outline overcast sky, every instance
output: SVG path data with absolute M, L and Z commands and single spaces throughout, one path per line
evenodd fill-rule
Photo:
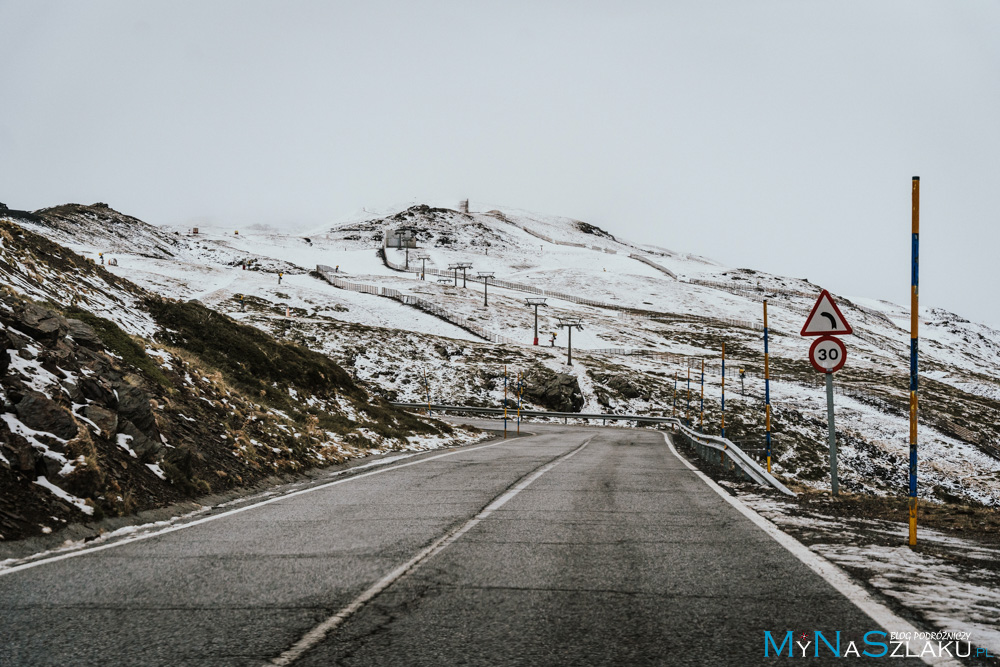
M 485 202 L 580 218 L 626 238 L 706 255 L 725 263 L 809 279 L 838 293 L 909 303 L 910 177 L 922 176 L 921 301 L 1000 328 L 1000 300 L 994 295 L 1000 238 L 1000 2 L 843 1 L 623 2 L 421 2 L 77 1 L 0 0 L 0 200 L 15 209 L 100 201 L 152 223 L 216 222 L 236 228 L 256 223 L 313 228 L 361 208 L 425 199 Z

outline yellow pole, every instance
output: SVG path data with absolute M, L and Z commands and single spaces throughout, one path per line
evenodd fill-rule
M 920 177 L 912 177 L 911 262 L 911 335 L 910 358 L 910 398 L 909 441 L 909 545 L 914 546 L 917 541 L 917 422 L 918 400 L 917 396 L 918 382 L 918 327 L 919 321 L 918 312 L 919 226 L 919 205 Z
M 504 365 L 504 399 L 503 403 L 504 409 L 504 440 L 507 436 L 507 421 L 508 417 L 507 412 L 507 367 L 508 366 Z
M 700 421 L 700 430 L 704 431 L 704 372 L 705 362 L 703 357 L 701 363 L 701 388 Z
M 521 408 L 521 374 L 519 371 L 518 376 L 517 393 L 518 397 L 517 406 L 517 424 L 516 431 L 519 435 L 519 429 L 521 417 L 520 418 Z
M 423 369 L 424 381 L 427 394 L 427 414 L 429 415 L 431 414 L 430 393 L 429 383 L 427 379 L 426 370 L 427 369 Z
M 771 473 L 771 462 L 772 458 L 770 417 L 769 368 L 768 331 L 767 302 L 766 298 L 763 302 L 764 330 L 764 367 L 765 389 L 765 440 L 767 471 Z
M 674 380 L 675 378 L 674 388 L 673 405 L 672 416 L 676 418 L 676 413 L 677 391 L 677 371 L 675 368 L 675 375 Z
M 691 401 L 690 374 L 690 360 L 688 361 L 687 376 L 687 402 L 685 415 L 689 427 L 692 426 L 690 415 Z
M 723 341 L 722 346 L 722 373 L 721 396 L 721 436 L 725 439 L 725 344 Z

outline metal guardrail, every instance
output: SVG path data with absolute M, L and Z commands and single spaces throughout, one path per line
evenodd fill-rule
M 522 416 L 584 419 L 588 420 L 617 421 L 634 421 L 644 423 L 664 423 L 677 421 L 673 418 L 645 416 L 566 412 L 527 410 L 523 409 L 519 411 Z M 391 403 L 393 406 L 408 409 L 428 410 L 442 412 L 463 412 L 470 413 L 504 415 L 504 408 L 499 408 L 468 406 L 453 406 L 438 404 L 416 403 Z M 509 416 L 514 409 L 508 407 L 507 412 Z
M 698 454 L 702 458 L 707 461 L 718 464 L 727 469 L 737 468 L 744 478 L 763 486 L 770 486 L 786 495 L 793 496 L 798 495 L 786 487 L 741 449 L 729 440 L 721 437 L 704 435 L 679 423 L 679 420 L 672 420 L 679 433 Z
M 523 410 L 519 411 L 522 416 L 573 419 L 612 421 L 633 421 L 640 423 L 667 424 L 673 426 L 675 431 L 689 443 L 704 460 L 719 464 L 728 469 L 738 469 L 743 477 L 762 486 L 769 486 L 786 495 L 796 495 L 762 467 L 735 444 L 727 439 L 702 434 L 684 425 L 677 418 L 631 415 Z M 393 406 L 405 409 L 426 410 L 441 412 L 459 412 L 479 414 L 501 415 L 505 412 L 503 408 L 478 407 L 474 406 L 453 406 L 438 404 L 393 402 Z

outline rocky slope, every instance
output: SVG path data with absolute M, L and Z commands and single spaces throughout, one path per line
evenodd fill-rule
M 9 285 L 0 291 L 0 540 L 51 532 L 69 523 L 122 515 L 203 494 L 246 486 L 276 473 L 296 471 L 378 451 L 426 447 L 475 439 L 478 435 L 392 409 L 326 356 L 236 322 L 196 302 L 184 303 L 152 295 L 60 246 L 7 221 L 0 221 L 0 270 Z

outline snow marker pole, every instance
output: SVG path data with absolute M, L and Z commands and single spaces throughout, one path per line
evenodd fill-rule
M 519 435 L 519 430 L 521 418 L 521 406 L 522 384 L 522 376 L 519 371 L 518 377 L 517 392 L 518 397 L 517 410 L 517 432 Z
M 725 344 L 723 341 L 722 346 L 722 381 L 721 404 L 721 437 L 725 439 Z
M 704 367 L 705 363 L 703 357 L 701 364 L 701 372 L 700 383 L 701 387 L 700 408 L 700 428 L 703 432 L 704 428 Z
M 690 428 L 692 423 L 690 414 L 691 404 L 690 369 L 690 360 L 688 361 L 687 376 L 687 393 L 686 416 L 686 420 Z
M 503 403 L 504 409 L 504 440 L 507 436 L 507 422 L 508 418 L 507 413 L 507 390 L 508 382 L 507 367 L 508 366 L 504 365 L 504 399 Z
M 771 470 L 772 451 L 771 446 L 770 404 L 769 383 L 769 361 L 768 338 L 767 302 L 766 298 L 763 302 L 764 324 L 764 367 L 765 389 L 765 442 L 767 470 L 770 474 Z
M 673 407 L 672 416 L 676 418 L 677 394 L 677 370 L 675 369 L 675 374 L 674 381 L 675 379 L 674 388 Z
M 426 369 L 423 370 L 425 389 L 426 387 L 427 403 L 427 414 L 430 415 L 431 413 L 431 403 L 429 383 L 427 379 Z
M 919 231 L 919 204 L 920 182 L 919 176 L 913 176 L 912 183 L 911 255 L 911 330 L 910 353 L 910 383 L 909 456 L 909 545 L 914 546 L 917 541 L 917 457 L 918 365 L 918 329 L 919 319 L 918 315 Z

